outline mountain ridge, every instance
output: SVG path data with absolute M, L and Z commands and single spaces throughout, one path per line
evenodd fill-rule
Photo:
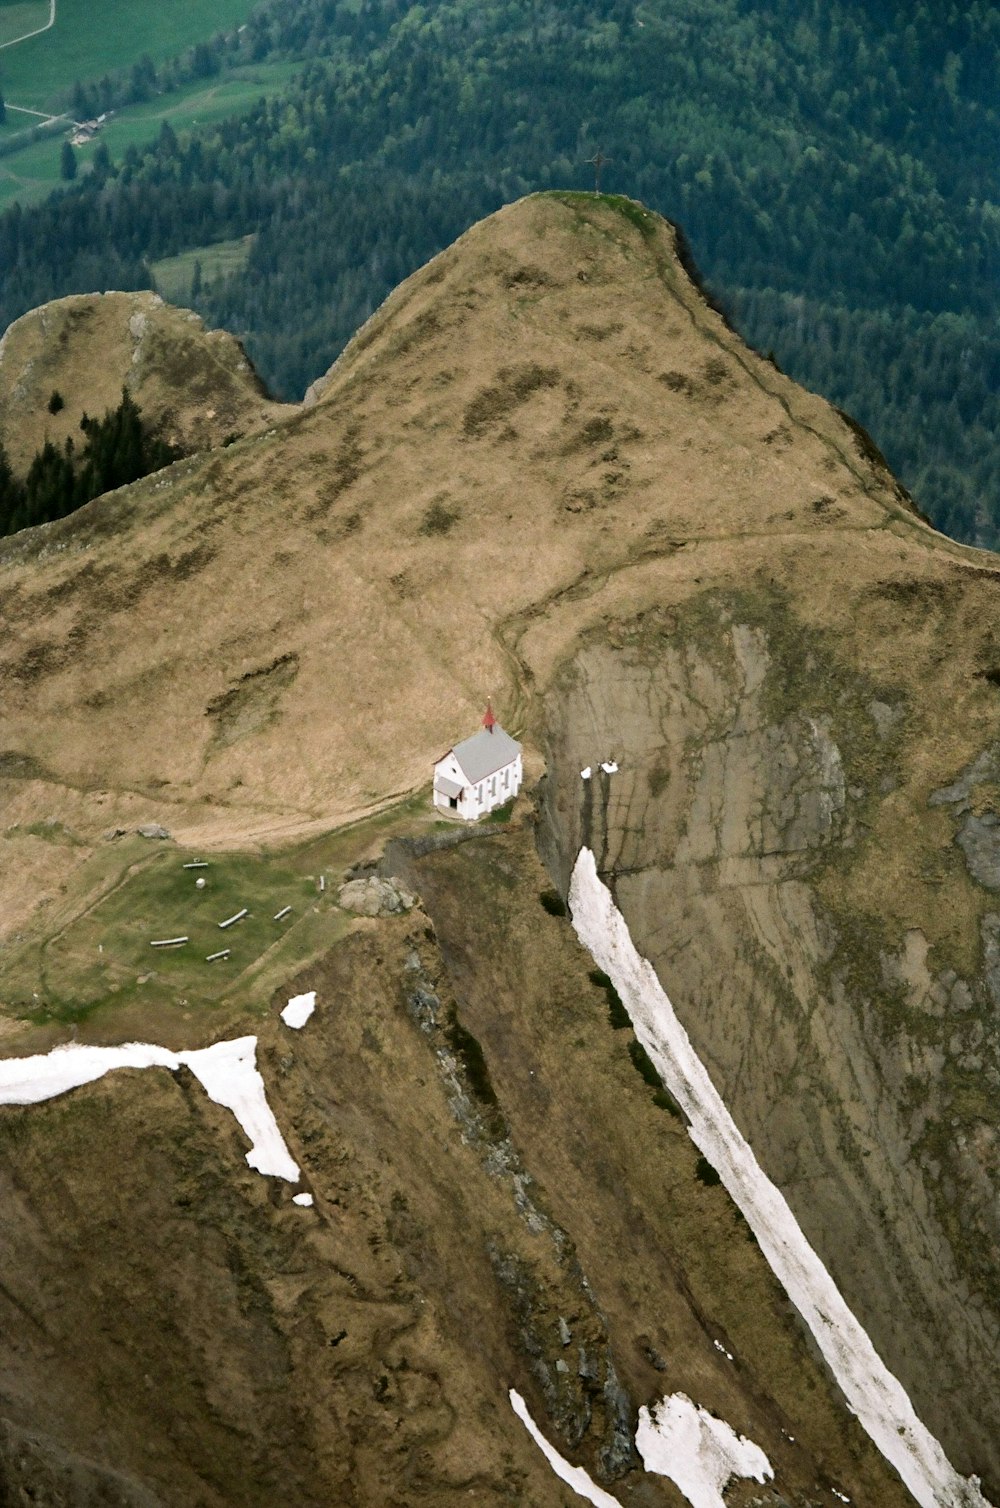
M 686 1135 L 612 1044 L 616 1028 L 567 926 L 538 902 L 546 884 L 534 842 L 563 894 L 579 847 L 588 845 L 731 1110 L 917 1408 L 963 1473 L 998 1481 L 993 1410 L 995 1112 L 993 847 L 994 569 L 923 524 L 879 459 L 840 415 L 741 344 L 682 269 L 672 228 L 631 201 L 554 194 L 521 201 L 474 228 L 396 291 L 336 363 L 315 403 L 232 445 L 185 461 L 53 524 L 0 543 L 4 697 L 4 1051 L 57 1041 L 67 1023 L 103 1041 L 134 1020 L 211 1036 L 250 1013 L 262 1022 L 265 1065 L 317 1181 L 354 1206 L 352 1236 L 419 1275 L 448 1341 L 420 1375 L 465 1365 L 427 1254 L 434 1208 L 453 1234 L 469 1219 L 492 1356 L 533 1376 L 532 1413 L 573 1439 L 575 1408 L 594 1410 L 578 1439 L 596 1471 L 617 1413 L 613 1386 L 598 1411 L 584 1375 L 564 1414 L 551 1297 L 566 1305 L 576 1277 L 511 1224 L 490 1170 L 503 1137 L 463 1079 L 476 1119 L 426 1087 L 471 1034 L 520 1153 L 608 1308 L 608 1354 L 630 1404 L 650 1400 L 661 1378 L 707 1397 L 765 1448 L 805 1502 L 821 1487 L 826 1430 L 835 1477 L 858 1503 L 906 1500 L 833 1396 L 724 1199 L 705 1207 Z M 86 918 L 195 851 L 218 863 L 236 851 L 265 871 L 282 853 L 309 878 L 359 865 L 397 865 L 422 899 L 413 917 L 347 923 L 312 892 L 316 931 L 298 974 L 285 954 L 215 1004 L 121 990 L 139 952 L 95 966 Z M 487 692 L 524 743 L 534 798 L 510 828 L 449 846 L 420 805 L 433 757 L 478 721 Z M 317 1036 L 283 1048 L 272 1006 L 285 988 L 318 988 L 331 1013 Z M 630 1083 L 636 1119 L 590 1190 L 616 1097 Z M 456 1211 L 446 1169 L 457 1156 L 494 1229 Z M 101 834 L 162 820 L 179 842 L 151 861 L 139 841 Z M 373 1185 L 342 1169 L 316 1114 L 322 1101 Z M 90 960 L 76 999 L 56 999 L 75 935 Z M 336 1095 L 297 1078 L 298 1059 L 339 1075 Z M 747 1387 L 712 1341 L 740 1332 Z M 708 1216 L 734 1286 L 713 1288 Z M 634 1501 L 673 1501 L 671 1488 L 628 1478 Z M 659 1282 L 682 1345 L 654 1327 Z M 408 1180 L 422 1112 L 438 1129 Z M 330 1384 L 345 1408 L 357 1407 L 358 1372 Z M 740 1282 L 757 1284 L 759 1312 L 741 1312 Z M 438 1472 L 454 1447 L 445 1428 L 432 1451 Z M 466 1258 L 442 1246 L 440 1263 L 457 1274 Z M 650 1215 L 662 1157 L 673 1170 Z M 388 856 L 389 836 L 427 839 Z M 381 1375 L 406 1397 L 399 1364 Z M 977 1356 L 976 1397 L 961 1358 Z M 626 1317 L 638 1291 L 643 1329 Z M 613 1270 L 624 1241 L 629 1276 Z

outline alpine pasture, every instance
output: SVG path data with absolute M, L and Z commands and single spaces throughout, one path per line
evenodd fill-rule
M 219 31 L 242 23 L 252 9 L 252 0 L 168 0 L 154 6 L 143 0 L 107 0 L 100 8 L 81 0 L 56 0 L 52 27 L 0 51 L 0 87 L 7 102 L 36 111 L 56 111 L 75 80 L 91 80 L 129 67 L 145 54 L 156 62 L 175 55 Z M 46 25 L 50 0 L 0 0 L 0 44 Z

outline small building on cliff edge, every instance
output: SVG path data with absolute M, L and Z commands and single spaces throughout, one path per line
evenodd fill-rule
M 433 805 L 471 822 L 516 797 L 523 778 L 521 745 L 499 725 L 488 703 L 481 730 L 449 750 L 434 766 Z

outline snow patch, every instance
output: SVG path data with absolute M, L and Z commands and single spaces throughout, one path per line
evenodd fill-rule
M 737 1436 L 729 1424 L 694 1405 L 686 1395 L 677 1393 L 654 1406 L 653 1414 L 645 1407 L 640 1407 L 635 1441 L 646 1470 L 665 1476 L 675 1484 L 694 1508 L 727 1508 L 721 1493 L 732 1476 L 749 1478 L 762 1483 L 774 1475 L 766 1454 L 746 1437 Z
M 178 1054 L 179 1062 L 187 1064 L 202 1084 L 211 1099 L 231 1110 L 251 1142 L 251 1151 L 245 1155 L 248 1165 L 263 1174 L 282 1178 L 290 1182 L 298 1182 L 300 1170 L 290 1153 L 268 1103 L 264 1082 L 256 1066 L 256 1037 L 249 1037 L 221 1042 L 200 1051 Z
M 306 1192 L 293 1195 L 292 1202 L 298 1206 L 308 1208 L 314 1206 L 314 1199 L 313 1194 Z
M 281 1019 L 289 1027 L 293 1029 L 301 1029 L 315 1010 L 316 998 L 316 991 L 311 991 L 291 998 L 281 1012 Z
M 612 760 L 601 762 L 601 768 L 604 773 L 610 775 L 618 772 L 619 767 L 616 761 Z
M 939 1443 L 917 1417 L 905 1390 L 884 1365 L 862 1326 L 847 1306 L 821 1260 L 808 1243 L 782 1194 L 763 1172 L 710 1080 L 652 967 L 635 949 L 627 924 L 598 876 L 593 853 L 584 847 L 574 867 L 569 896 L 574 928 L 598 966 L 609 975 L 631 1017 L 636 1035 L 654 1063 L 664 1084 L 687 1116 L 692 1141 L 718 1171 L 727 1190 L 748 1221 L 771 1268 L 810 1329 L 854 1413 L 888 1462 L 895 1467 L 921 1508 L 990 1508 L 975 1477 L 964 1478 L 952 1467 Z
M 28 1105 L 41 1102 L 98 1079 L 115 1069 L 161 1067 L 174 1070 L 187 1065 L 212 1100 L 232 1111 L 252 1145 L 245 1157 L 249 1165 L 263 1174 L 298 1182 L 299 1168 L 293 1160 L 268 1103 L 263 1079 L 256 1067 L 256 1036 L 220 1042 L 204 1049 L 176 1053 L 154 1044 L 133 1043 L 110 1047 L 65 1044 L 44 1055 L 0 1060 L 0 1104 Z
M 551 1445 L 536 1426 L 521 1395 L 512 1388 L 508 1391 L 510 1400 L 513 1409 L 549 1462 L 557 1476 L 577 1494 L 599 1508 L 621 1508 L 620 1501 L 596 1485 L 583 1468 L 571 1466 Z
M 590 781 L 592 774 L 592 768 L 588 766 L 580 772 L 582 781 Z

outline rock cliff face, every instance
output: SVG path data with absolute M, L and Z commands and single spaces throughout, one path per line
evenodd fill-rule
M 851 635 L 817 636 L 787 595 L 760 581 L 754 587 L 703 591 L 668 613 L 658 606 L 604 629 L 561 670 L 548 706 L 552 741 L 545 803 L 551 858 L 563 882 L 581 843 L 593 848 L 640 947 L 654 962 L 693 1040 L 740 1125 L 921 1413 L 963 1466 L 997 1478 L 998 1312 L 994 1275 L 999 1251 L 995 1097 L 1000 1081 L 1000 1048 L 995 1005 L 996 932 L 989 749 L 945 790 L 929 791 L 913 770 L 945 713 L 913 684 L 863 670 Z M 879 911 L 869 875 L 883 865 L 895 875 L 894 917 Z M 984 1393 L 973 1412 L 960 1405 L 966 1368 L 980 1380 Z M 911 805 L 907 834 L 896 817 L 904 799 Z M 615 757 L 617 772 L 601 772 L 599 756 Z
M 904 1504 L 908 1496 L 848 1413 L 725 1193 L 713 1183 L 601 976 L 576 942 L 559 902 L 580 845 L 587 844 L 741 1128 L 953 1463 L 999 1498 L 1000 801 L 998 589 L 993 559 L 944 541 L 923 523 L 865 435 L 744 347 L 690 280 L 673 229 L 628 201 L 558 194 L 509 206 L 408 281 L 371 320 L 300 412 L 1 546 L 0 1029 L 6 1054 L 142 1034 L 186 1048 L 254 1029 L 274 1110 L 317 1201 L 310 1211 L 243 1166 L 233 1126 L 175 1079 L 126 1074 L 46 1106 L 0 1111 L 10 1189 L 3 1291 L 0 1483 L 52 1500 L 139 1503 L 569 1503 L 506 1401 L 513 1384 L 557 1447 L 635 1505 L 677 1504 L 674 1488 L 640 1471 L 631 1442 L 638 1407 L 681 1390 L 760 1444 L 776 1469 L 774 1488 L 734 1484 L 728 1502 Z M 421 795 L 440 751 L 473 728 L 488 691 L 525 744 L 528 787 L 513 825 L 450 838 Z M 182 860 L 210 856 L 229 877 L 233 912 L 253 901 L 224 982 L 178 956 L 151 970 L 147 940 L 164 907 L 187 905 Z M 300 1035 L 276 1022 L 287 995 L 315 988 L 319 1006 Z M 106 836 L 157 820 L 177 845 Z M 267 930 L 289 895 L 297 902 L 287 936 Z M 337 908 L 344 880 L 372 914 Z

